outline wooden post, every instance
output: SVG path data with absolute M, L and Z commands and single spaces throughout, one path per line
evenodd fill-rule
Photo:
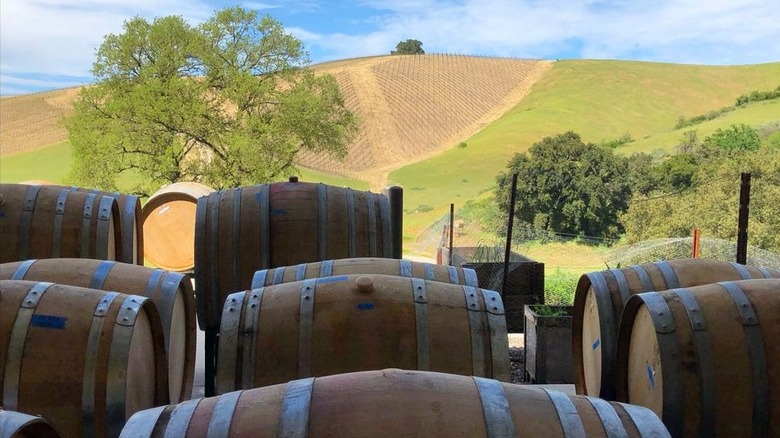
M 741 173 L 740 203 L 738 223 L 737 248 L 736 262 L 744 265 L 747 261 L 747 246 L 749 214 L 750 188 L 751 174 L 749 173 Z
M 391 228 L 393 252 L 393 258 L 400 259 L 403 257 L 403 251 L 402 247 L 403 237 L 403 188 L 399 186 L 391 186 L 384 189 L 384 194 L 388 197 L 390 204 Z
M 694 228 L 693 233 L 692 256 L 692 258 L 699 258 L 700 254 L 700 229 L 698 228 Z
M 218 330 L 210 329 L 205 329 L 205 342 L 204 355 L 205 363 L 204 370 L 205 378 L 204 393 L 205 397 L 212 397 L 216 395 L 215 391 L 216 365 L 216 357 L 218 342 Z
M 512 180 L 510 196 L 510 205 L 508 219 L 507 236 L 505 250 L 504 266 L 503 273 L 501 295 L 502 299 L 506 296 L 507 290 L 509 262 L 511 254 L 511 246 L 513 230 L 514 213 L 516 202 L 516 194 L 518 175 L 519 174 L 515 173 Z
M 451 203 L 450 207 L 449 226 L 449 248 L 448 265 L 451 266 L 453 265 L 453 246 L 454 224 L 454 203 Z

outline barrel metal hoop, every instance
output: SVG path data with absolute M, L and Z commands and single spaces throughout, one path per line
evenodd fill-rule
M 300 263 L 296 268 L 296 274 L 295 281 L 302 281 L 306 279 L 306 272 L 308 264 L 306 263 Z
M 670 309 L 663 295 L 657 292 L 647 292 L 638 295 L 647 307 L 653 323 L 660 352 L 661 366 L 663 370 L 663 399 L 662 416 L 671 433 L 677 436 L 682 436 L 683 426 L 682 385 L 680 363 L 679 343 L 677 338 L 675 321 Z
M 320 277 L 328 277 L 333 275 L 333 269 L 334 261 L 332 260 L 326 260 L 321 263 L 320 270 Z
M 232 276 L 233 286 L 230 290 L 237 291 L 242 289 L 241 282 L 241 258 L 242 252 L 240 248 L 242 243 L 241 238 L 241 208 L 242 188 L 239 187 L 232 190 L 233 199 L 232 210 L 232 231 L 231 235 L 232 243 Z
M 81 247 L 80 252 L 80 258 L 92 258 L 90 247 L 91 228 L 94 204 L 98 194 L 90 193 L 86 196 L 83 212 L 82 226 L 80 232 Z
M 483 334 L 482 313 L 483 309 L 480 305 L 480 300 L 481 293 L 479 289 L 468 286 L 462 286 L 466 303 L 466 309 L 469 320 L 471 342 L 472 362 L 472 375 L 479 376 L 484 376 L 486 371 L 484 354 L 485 352 L 485 346 Z
M 403 259 L 398 260 L 399 266 L 399 275 L 403 277 L 412 277 L 412 265 L 411 261 Z
M 612 299 L 606 280 L 602 272 L 593 272 L 586 274 L 591 283 L 592 293 L 594 293 L 599 317 L 599 328 L 600 338 L 596 340 L 601 347 L 602 366 L 601 375 L 601 382 L 598 394 L 605 399 L 609 399 L 614 397 L 614 390 L 615 361 L 614 359 L 617 355 L 616 334 L 618 330 L 618 322 L 613 312 Z M 591 342 L 594 340 L 585 340 Z
M 739 274 L 741 279 L 744 280 L 752 279 L 752 276 L 748 270 L 745 265 L 735 262 L 730 262 L 730 264 Z
M 384 258 L 393 258 L 393 246 L 391 229 L 392 229 L 391 220 L 392 222 L 391 214 L 391 210 L 389 198 L 383 194 L 377 194 L 380 205 L 380 218 L 382 226 L 382 253 Z
M 310 413 L 314 379 L 314 377 L 304 379 L 291 381 L 286 386 L 281 408 L 278 437 L 281 438 L 304 438 L 308 436 L 309 417 Z
M 261 268 L 271 268 L 271 247 L 270 238 L 271 234 L 270 227 L 270 187 L 267 183 L 260 187 L 257 195 L 257 199 L 259 203 L 259 215 L 260 223 L 259 228 L 260 248 L 260 260 Z
M 762 267 L 757 267 L 757 268 L 761 273 L 765 279 L 773 278 L 773 276 L 770 271 L 766 268 Z
M 203 329 L 208 329 L 208 324 L 210 324 L 207 303 L 209 299 L 208 293 L 210 285 L 206 283 L 207 274 L 205 268 L 207 265 L 205 262 L 208 256 L 206 253 L 207 242 L 206 241 L 206 228 L 208 200 L 208 196 L 198 197 L 196 204 L 195 243 L 194 253 L 195 267 L 194 272 L 196 300 L 195 301 L 197 314 L 201 325 L 207 325 Z
M 311 358 L 312 340 L 313 320 L 314 304 L 317 279 L 308 279 L 303 282 L 300 291 L 300 317 L 299 338 L 298 377 L 303 378 L 311 377 Z
M 744 334 L 749 352 L 752 372 L 753 400 L 752 432 L 754 436 L 770 436 L 770 419 L 769 408 L 770 404 L 769 389 L 769 381 L 766 356 L 763 337 L 760 330 L 760 326 L 753 306 L 742 288 L 735 282 L 720 282 L 719 284 L 728 292 L 742 317 Z
M 168 406 L 160 406 L 154 408 L 142 410 L 133 414 L 124 426 L 120 435 L 119 438 L 141 438 L 152 437 L 155 428 L 163 412 Z M 91 435 L 82 435 L 86 437 Z
M 510 380 L 510 368 L 509 363 L 506 359 L 509 355 L 508 334 L 504 312 L 503 302 L 498 292 L 482 289 L 482 293 L 487 311 L 488 332 L 490 339 L 490 356 L 492 359 L 492 378 L 500 380 Z
M 97 259 L 108 260 L 109 247 L 108 247 L 111 216 L 113 206 L 116 201 L 113 197 L 107 196 L 100 196 L 99 212 L 97 226 L 95 255 Z M 113 224 L 118 228 L 119 224 Z
M 634 265 L 629 267 L 636 273 L 640 280 L 642 287 L 643 291 L 653 291 L 657 288 L 655 288 L 649 275 L 643 266 L 639 265 Z
M 156 305 L 160 315 L 166 348 L 166 354 L 169 354 L 169 348 L 171 326 L 173 322 L 172 316 L 180 284 L 184 281 L 188 281 L 183 274 L 165 271 L 162 282 L 158 299 Z M 191 317 L 186 314 L 185 318 Z
M 250 291 L 246 293 L 247 297 L 245 298 L 246 304 L 245 316 L 242 345 L 242 388 L 247 389 L 255 388 L 254 380 L 255 360 L 260 324 L 260 315 L 262 300 L 264 293 L 264 288 L 258 288 Z
M 207 438 L 220 438 L 230 436 L 230 429 L 238 401 L 244 391 L 236 391 L 220 395 L 213 410 L 207 431 Z
M 328 186 L 323 183 L 318 183 L 318 211 L 317 215 L 318 237 L 318 260 L 323 260 L 327 259 L 328 249 L 327 245 L 328 227 Z
M 12 275 L 11 280 L 23 280 L 27 273 L 34 263 L 38 262 L 35 258 L 21 262 L 20 264 Z
M 375 203 L 374 198 L 374 194 L 371 192 L 365 192 L 366 196 L 369 224 L 369 257 L 377 257 L 377 246 L 376 223 Z
M 485 426 L 488 438 L 495 438 L 512 437 L 517 436 L 508 400 L 502 384 L 496 380 L 483 378 L 474 376 L 473 379 L 480 397 Z
M 3 391 L 2 406 L 8 410 L 18 410 L 19 382 L 21 375 L 21 368 L 28 332 L 32 317 L 41 297 L 53 284 L 46 282 L 38 282 L 28 290 L 17 313 L 8 343 L 8 347 L 4 363 L 0 364 L 0 369 L 3 373 Z
M 116 320 L 116 324 L 113 329 L 113 336 L 110 349 L 106 385 L 106 428 L 108 436 L 118 436 L 125 420 L 127 385 L 126 378 L 131 341 L 134 331 L 134 324 L 141 307 L 147 299 L 136 295 L 127 295 L 122 304 Z
M 246 292 L 236 292 L 229 295 L 225 301 L 220 324 L 220 330 L 218 348 L 218 364 L 216 374 L 216 389 L 218 393 L 222 394 L 234 391 L 238 388 L 237 357 L 241 340 L 241 332 L 239 327 L 244 303 L 246 296 Z
M 664 278 L 666 285 L 666 289 L 670 289 L 679 288 L 680 284 L 679 279 L 675 271 L 667 261 L 661 261 L 654 263 L 660 270 Z
M 268 269 L 262 269 L 264 270 L 259 270 L 254 273 L 251 285 L 252 289 L 260 288 L 265 286 L 266 278 L 267 280 Z
M 479 287 L 478 278 L 475 270 L 470 268 L 462 268 L 464 276 L 464 284 L 468 286 Z
M 62 226 L 64 218 L 66 201 L 70 191 L 69 189 L 62 189 L 59 194 L 56 203 L 54 221 L 52 236 L 52 248 L 51 257 L 56 258 L 60 257 L 62 236 Z
M 425 371 L 430 370 L 430 346 L 428 322 L 427 293 L 427 286 L 424 279 L 416 278 L 411 279 L 413 299 L 415 306 L 416 340 L 417 348 L 417 369 Z
M 186 432 L 190 425 L 194 412 L 202 399 L 192 399 L 178 404 L 174 408 L 169 418 L 163 438 L 180 438 L 186 436 Z
M 435 280 L 436 278 L 435 265 L 431 263 L 424 263 L 424 271 L 425 279 L 430 280 Z M 476 288 L 476 285 L 472 285 L 470 286 L 475 286 Z
M 460 284 L 457 267 L 453 266 L 447 266 L 449 277 L 449 279 L 450 283 L 455 284 Z
M 631 291 L 627 280 L 624 273 L 621 269 L 610 269 L 609 271 L 615 279 L 620 293 L 623 305 L 624 307 L 631 295 Z
M 701 391 L 700 398 L 701 407 L 700 412 L 701 417 L 699 425 L 701 432 L 701 436 L 714 436 L 716 423 L 716 395 L 715 362 L 709 334 L 706 323 L 700 309 L 698 302 L 693 294 L 687 289 L 676 289 L 672 292 L 679 297 L 686 310 L 693 333 L 693 339 L 697 354 L 698 370 Z
M 274 269 L 274 273 L 272 285 L 282 284 L 284 281 L 284 277 L 287 266 L 282 266 L 282 267 L 278 267 Z
M 119 295 L 117 292 L 107 292 L 96 305 L 90 327 L 86 349 L 82 388 L 82 436 L 89 437 L 97 436 L 95 415 L 96 397 L 96 382 L 97 356 L 103 332 L 103 328 L 105 323 L 105 317 L 110 307 Z
M 562 392 L 553 390 L 543 389 L 548 395 L 553 404 L 555 410 L 566 438 L 585 438 L 586 436 L 582 420 L 578 413 L 574 404 L 567 394 Z
M 210 208 L 209 229 L 209 244 L 208 265 L 210 268 L 210 289 L 207 291 L 210 296 L 211 306 L 211 313 L 216 317 L 222 304 L 220 285 L 219 280 L 218 257 L 219 229 L 220 231 L 219 217 L 220 203 L 222 195 L 222 191 L 217 191 L 208 194 L 208 207 Z M 217 324 L 217 320 L 208 322 L 213 323 Z
M 18 253 L 19 259 L 24 260 L 28 258 L 29 252 L 29 248 L 32 223 L 32 218 L 35 205 L 39 192 L 42 186 L 38 185 L 31 185 L 28 189 L 26 193 L 19 224 L 18 247 Z
M 584 397 L 589 402 L 596 412 L 606 432 L 607 438 L 628 438 L 628 434 L 619 416 L 610 403 L 602 399 L 594 397 Z
M 647 408 L 635 405 L 619 403 L 627 413 L 638 430 L 641 436 L 650 436 L 660 438 L 671 438 L 670 432 L 664 427 L 659 418 L 653 411 Z
M 137 227 L 141 227 L 140 218 L 136 217 L 136 206 L 139 201 L 137 196 L 133 195 L 125 195 L 124 203 L 124 210 L 122 214 L 122 219 L 121 223 L 123 239 L 121 261 L 132 264 L 136 258 L 136 254 L 134 253 L 133 236 L 137 239 L 142 238 L 142 234 L 136 233 Z M 115 197 L 118 204 L 122 194 L 116 194 Z M 143 260 L 138 261 L 142 264 Z
M 96 269 L 90 282 L 89 288 L 101 290 L 110 271 L 114 267 L 116 263 L 116 261 L 104 260 L 101 261 Z
M 355 200 L 354 191 L 348 187 L 346 189 L 346 204 L 348 219 L 348 257 L 353 258 L 357 256 L 357 226 L 355 206 Z

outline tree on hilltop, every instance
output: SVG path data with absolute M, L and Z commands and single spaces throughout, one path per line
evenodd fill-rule
M 348 143 L 356 130 L 355 116 L 346 108 L 334 77 L 328 75 L 316 76 L 308 67 L 309 61 L 300 41 L 284 31 L 281 24 L 269 16 L 259 17 L 255 11 L 235 7 L 218 11 L 202 25 L 193 27 L 176 15 L 156 18 L 151 22 L 137 16 L 125 22 L 122 33 L 107 35 L 97 52 L 92 71 L 98 82 L 83 89 L 75 105 L 75 112 L 65 122 L 74 151 L 73 179 L 77 183 L 116 191 L 116 178 L 122 172 L 130 170 L 142 175 L 144 182 L 133 191 L 148 194 L 161 184 L 179 181 L 198 181 L 216 188 L 221 188 L 267 182 L 294 171 L 293 158 L 302 150 L 324 151 L 344 157 Z
M 500 211 L 508 213 L 512 175 L 518 173 L 516 208 L 513 214 L 516 219 L 544 230 L 565 234 L 615 238 L 623 231 L 618 219 L 619 214 L 626 211 L 632 192 L 628 161 L 613 154 L 612 150 L 583 142 L 578 134 L 570 131 L 556 136 L 545 138 L 531 147 L 527 153 L 516 154 L 510 161 L 506 171 L 498 175 L 495 199 Z
M 396 47 L 397 50 L 391 51 L 391 55 L 412 55 L 425 54 L 425 52 L 422 48 L 423 43 L 421 41 L 414 39 L 407 39 L 407 40 L 399 42 Z

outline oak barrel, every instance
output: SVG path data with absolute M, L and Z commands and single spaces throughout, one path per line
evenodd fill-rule
M 42 282 L 0 280 L 0 382 L 3 409 L 45 416 L 64 437 L 82 436 L 113 437 L 118 436 L 125 422 L 134 412 L 167 403 L 169 399 L 162 328 L 157 310 L 150 300 L 143 297 Z
M 744 437 L 780 436 L 780 279 L 763 279 L 718 283 L 702 286 L 639 294 L 630 298 L 625 308 L 620 328 L 617 357 L 617 399 L 650 408 L 661 417 L 674 437 L 713 436 Z
M 0 438 L 60 438 L 60 434 L 55 430 L 47 420 L 41 417 L 0 409 Z
M 669 437 L 668 433 L 656 415 L 646 408 L 581 396 L 570 396 L 558 391 L 500 382 L 496 380 L 432 372 L 385 369 L 297 380 L 273 386 L 235 392 L 139 412 L 130 419 L 122 433 L 121 438 L 143 438 L 155 436 L 202 437 L 210 436 L 233 437 L 376 437 L 441 437 L 456 438 L 525 436 L 550 438 L 577 437 Z
M 624 305 L 633 294 L 650 291 L 659 291 L 681 287 L 692 287 L 717 282 L 761 278 L 780 278 L 779 271 L 705 259 L 682 259 L 665 261 L 588 273 L 581 276 L 575 294 L 572 333 L 572 341 L 574 368 L 574 377 L 577 393 L 597 396 L 607 399 L 615 399 L 615 361 L 618 328 Z
M 180 272 L 187 272 L 192 270 L 194 266 L 194 249 L 196 206 L 197 200 L 201 197 L 213 192 L 212 188 L 196 182 L 177 182 L 163 187 L 154 193 L 143 206 L 142 213 L 142 218 L 144 241 L 144 256 L 152 265 L 166 270 Z
M 382 258 L 348 258 L 350 259 L 331 260 L 287 266 L 257 271 L 253 276 L 251 288 L 255 288 L 296 281 L 300 281 L 311 278 L 359 274 L 380 274 L 419 278 L 435 281 L 478 287 L 477 274 L 473 269 L 400 259 Z
M 217 374 L 217 392 L 221 393 L 286 382 L 293 379 L 391 367 L 437 371 L 509 380 L 509 358 L 507 333 L 502 301 L 498 293 L 473 287 L 386 275 L 352 275 L 320 278 L 288 283 L 231 294 L 225 303 L 220 334 Z
M 0 262 L 18 261 L 33 258 L 46 258 L 69 257 L 115 260 L 120 251 L 121 233 L 118 204 L 114 198 L 93 193 L 83 193 L 64 188 L 36 185 L 0 184 L 0 197 L 3 201 L 0 205 L 0 237 L 4 243 L 0 247 Z
M 89 193 L 94 193 L 100 195 L 111 196 L 116 199 L 120 213 L 119 220 L 121 231 L 120 249 L 116 257 L 117 261 L 134 264 L 143 264 L 143 245 L 141 215 L 141 204 L 138 196 L 119 193 L 117 192 L 106 192 L 95 189 L 62 186 L 45 180 L 33 180 L 23 182 L 20 184 L 35 185 L 46 185 L 62 189 L 69 188 L 72 190 Z
M 389 200 L 385 195 L 320 184 L 299 182 L 295 181 L 245 187 L 219 191 L 198 199 L 197 210 L 195 246 L 195 275 L 199 322 L 206 329 L 218 330 L 223 303 L 228 294 L 250 288 L 255 270 L 326 260 L 361 257 L 392 257 L 393 251 Z
M 165 341 L 168 370 L 169 394 L 171 402 L 175 403 L 191 398 L 195 367 L 196 347 L 196 321 L 194 296 L 190 279 L 182 274 L 113 261 L 101 261 L 86 259 L 42 259 L 0 264 L 0 280 L 20 280 L 43 281 L 142 296 L 152 299 L 160 315 Z

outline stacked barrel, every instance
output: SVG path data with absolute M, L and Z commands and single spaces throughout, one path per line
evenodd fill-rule
M 3 436 L 117 437 L 131 414 L 152 407 L 188 400 L 191 396 L 194 375 L 196 320 L 192 282 L 182 274 L 143 267 L 143 236 L 140 219 L 140 202 L 135 196 L 74 187 L 34 184 L 1 184 L 0 189 L 0 362 L 0 389 L 2 393 L 0 428 Z
M 780 271 L 708 260 L 689 259 L 659 262 L 585 274 L 581 277 L 575 296 L 573 344 L 577 393 L 641 405 L 654 411 L 662 420 L 673 437 L 704 436 L 780 436 L 780 285 Z

